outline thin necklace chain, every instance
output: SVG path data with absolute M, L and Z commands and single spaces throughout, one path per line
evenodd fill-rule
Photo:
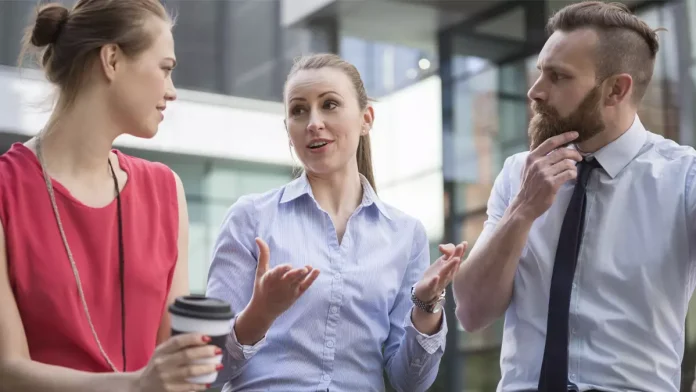
M 65 249 L 70 262 L 77 286 L 79 296 L 91 331 L 101 354 L 114 372 L 118 373 L 120 372 L 111 360 L 105 351 L 94 327 L 85 297 L 81 281 L 77 267 L 63 227 L 55 197 L 51 179 L 47 173 L 41 150 L 41 138 L 38 136 L 35 144 L 37 156 L 40 163 L 44 178 L 51 202 L 53 210 Z M 109 164 L 112 175 L 115 176 L 115 173 L 109 160 Z

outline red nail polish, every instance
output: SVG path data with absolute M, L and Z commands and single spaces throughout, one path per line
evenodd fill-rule
M 219 364 L 216 366 L 216 370 L 219 371 L 223 369 L 224 367 L 224 365 L 223 364 Z
M 203 336 L 202 338 L 203 342 L 208 343 L 212 340 L 211 339 L 209 336 Z
M 218 355 L 222 354 L 222 350 L 220 348 L 216 348 L 214 353 L 216 354 L 214 355 Z
M 210 389 L 212 385 L 213 384 L 207 384 L 205 385 L 207 389 Z

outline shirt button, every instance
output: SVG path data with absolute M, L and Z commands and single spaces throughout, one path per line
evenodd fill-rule
M 326 344 L 327 347 L 332 348 L 334 347 L 334 342 L 332 341 L 327 341 Z
M 339 273 L 338 272 L 335 276 L 335 279 L 338 280 L 341 278 L 341 274 Z
M 575 380 L 576 376 L 575 374 L 571 374 L 570 376 L 571 380 Z
M 334 313 L 338 313 L 338 307 L 336 306 L 331 306 L 330 311 L 330 312 L 336 314 Z
M 323 377 L 323 379 L 326 381 L 330 381 L 331 378 L 330 375 L 326 374 Z
M 573 283 L 572 286 L 572 288 L 575 288 L 573 289 L 577 288 L 577 284 L 575 283 Z

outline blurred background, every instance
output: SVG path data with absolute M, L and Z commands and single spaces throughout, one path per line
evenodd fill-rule
M 282 91 L 285 78 L 295 56 L 315 52 L 335 52 L 358 67 L 370 96 L 378 100 L 375 106 L 376 120 L 372 135 L 377 190 L 381 198 L 424 222 L 432 245 L 432 259 L 438 258 L 437 243 L 467 241 L 474 244 L 486 218 L 485 206 L 493 182 L 507 156 L 527 149 L 528 102 L 525 94 L 537 76 L 536 57 L 545 40 L 544 24 L 552 12 L 572 2 L 547 0 L 167 0 L 163 3 L 179 15 L 174 33 L 179 66 L 174 73 L 179 99 L 170 105 L 159 133 L 152 141 L 121 137 L 116 146 L 128 153 L 167 164 L 179 174 L 186 188 L 190 218 L 190 281 L 192 292 L 204 293 L 212 245 L 226 210 L 242 194 L 267 191 L 291 180 L 297 160 L 292 157 L 283 125 Z M 653 27 L 664 27 L 654 77 L 639 114 L 648 129 L 689 146 L 696 143 L 694 104 L 696 69 L 696 0 L 623 1 Z M 48 118 L 50 107 L 46 100 L 52 90 L 36 69 L 15 69 L 21 36 L 37 0 L 0 0 L 0 153 L 35 134 Z M 455 319 L 450 294 L 447 309 L 450 326 L 447 350 L 433 391 L 493 392 L 498 381 L 502 320 L 478 333 L 465 333 Z M 686 341 L 682 391 L 690 391 L 696 363 L 696 311 L 690 311 L 685 328 Z

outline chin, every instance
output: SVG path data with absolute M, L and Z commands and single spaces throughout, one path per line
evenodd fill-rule
M 158 132 L 158 128 L 159 127 L 156 126 L 152 127 L 141 127 L 139 128 L 135 131 L 130 133 L 130 135 L 138 138 L 149 139 L 153 138 Z

